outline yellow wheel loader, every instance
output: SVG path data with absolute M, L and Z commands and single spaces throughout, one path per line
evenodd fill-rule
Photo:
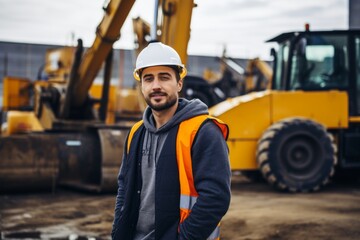
M 232 170 L 241 171 L 246 175 L 251 175 L 258 172 L 273 186 L 279 190 L 294 192 L 302 192 L 315 191 L 326 185 L 334 174 L 335 170 L 342 169 L 359 169 L 360 163 L 360 31 L 356 30 L 330 31 L 307 31 L 300 32 L 290 32 L 282 34 L 268 41 L 278 43 L 278 50 L 271 49 L 274 57 L 273 76 L 271 89 L 229 99 L 218 104 L 210 109 L 211 114 L 221 119 L 230 125 L 230 133 L 228 142 Z

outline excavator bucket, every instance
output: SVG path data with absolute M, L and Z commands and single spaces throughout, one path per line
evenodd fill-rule
M 62 146 L 68 151 L 62 151 L 63 155 L 59 165 L 59 185 L 70 187 L 93 192 L 115 192 L 117 188 L 117 177 L 121 163 L 126 137 L 129 129 L 125 127 L 122 127 L 118 129 L 94 129 L 77 136 L 70 141 L 63 139 L 68 142 Z
M 0 192 L 10 192 L 42 190 L 50 190 L 55 188 L 58 175 L 58 150 L 56 149 L 57 143 L 56 139 L 52 138 L 51 135 L 40 133 L 34 133 L 30 134 L 24 134 L 5 136 L 0 138 Z
M 97 192 L 114 192 L 117 188 L 117 177 L 122 158 L 123 148 L 127 134 L 130 129 L 123 127 L 113 129 L 107 128 L 95 128 L 82 132 L 61 133 L 55 132 L 44 132 L 12 135 L 0 138 L 0 192 L 19 192 L 27 191 L 44 190 L 48 191 L 53 190 L 58 186 L 66 186 L 83 190 Z

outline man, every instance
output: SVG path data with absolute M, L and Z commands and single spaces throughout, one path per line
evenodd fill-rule
M 128 136 L 118 180 L 119 185 L 112 234 L 112 239 L 131 240 L 164 240 L 219 239 L 219 225 L 221 219 L 227 211 L 230 203 L 230 171 L 226 141 L 228 130 L 227 126 L 219 120 L 209 117 L 207 106 L 199 100 L 189 100 L 179 98 L 179 93 L 182 88 L 186 70 L 179 56 L 175 50 L 168 46 L 158 42 L 152 42 L 138 56 L 134 73 L 134 78 L 140 81 L 142 93 L 148 106 L 143 115 L 143 120 L 134 125 Z

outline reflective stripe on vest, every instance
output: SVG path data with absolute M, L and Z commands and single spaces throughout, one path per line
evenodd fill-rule
M 182 223 L 190 214 L 192 208 L 196 202 L 198 194 L 195 188 L 192 167 L 191 150 L 193 142 L 198 130 L 201 126 L 207 119 L 211 119 L 220 129 L 222 132 L 224 139 L 227 140 L 228 134 L 228 126 L 220 120 L 215 118 L 208 115 L 200 115 L 184 121 L 180 123 L 176 139 L 176 152 L 178 169 L 179 173 L 180 189 L 180 223 Z M 132 138 L 137 129 L 142 125 L 143 121 L 139 121 L 134 125 L 130 131 L 128 138 L 127 148 L 127 152 L 129 152 Z M 208 238 L 207 240 L 215 240 L 220 239 L 220 222 L 217 227 Z

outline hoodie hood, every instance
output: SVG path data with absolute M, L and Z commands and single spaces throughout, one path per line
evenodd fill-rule
M 156 127 L 151 108 L 149 107 L 146 108 L 143 115 L 144 125 L 147 130 L 152 133 L 160 133 L 168 130 L 175 125 L 180 123 L 185 120 L 199 115 L 208 114 L 208 108 L 206 104 L 197 99 L 188 100 L 180 97 L 178 107 L 173 117 L 168 122 L 158 129 Z

